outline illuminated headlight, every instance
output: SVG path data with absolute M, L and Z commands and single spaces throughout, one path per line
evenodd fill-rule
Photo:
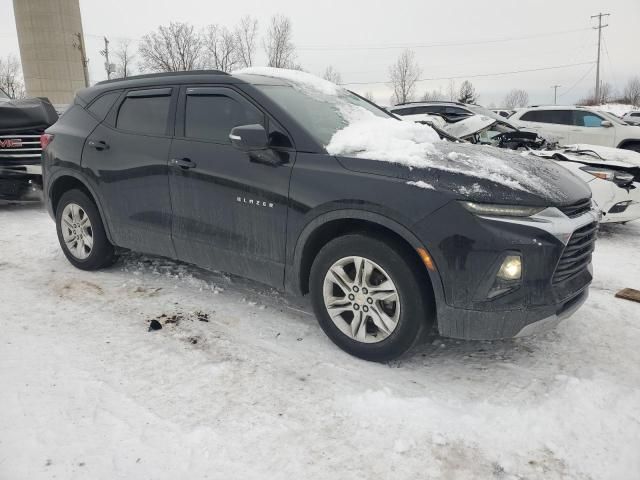
M 508 255 L 504 260 L 496 276 L 501 280 L 508 281 L 513 281 L 521 279 L 522 269 L 522 263 L 520 255 Z
M 496 216 L 523 217 L 528 217 L 536 214 L 545 209 L 545 207 L 537 207 L 513 205 L 490 204 L 465 201 L 461 201 L 461 205 L 467 210 L 477 215 Z

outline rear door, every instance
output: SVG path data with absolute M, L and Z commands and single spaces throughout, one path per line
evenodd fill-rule
M 546 138 L 550 140 L 556 140 L 560 145 L 571 144 L 571 131 L 573 127 L 572 110 L 565 110 L 553 109 L 545 110 L 541 109 L 539 110 L 532 110 L 524 113 L 518 120 L 518 124 L 528 129 L 533 129 Z
M 239 92 L 230 87 L 216 86 L 196 86 L 181 88 L 176 119 L 176 134 L 170 151 L 170 181 L 173 216 L 173 239 L 179 259 L 209 268 L 226 271 L 276 286 L 283 285 L 289 180 L 295 157 L 292 143 L 288 134 L 256 104 Z M 235 125 L 263 124 L 270 134 L 274 163 L 264 163 L 259 159 L 232 146 L 228 136 Z
M 175 254 L 171 238 L 171 205 L 169 196 L 168 165 L 172 111 L 177 97 L 177 87 L 135 89 L 125 91 L 107 117 L 88 137 L 83 150 L 82 165 L 97 191 L 103 206 L 114 242 L 120 246 L 143 252 L 173 257 Z
M 601 126 L 602 121 L 606 119 L 593 112 L 576 110 L 573 113 L 573 126 L 570 137 L 571 143 L 580 143 L 607 146 L 614 146 L 615 140 L 615 129 L 612 127 L 605 127 Z

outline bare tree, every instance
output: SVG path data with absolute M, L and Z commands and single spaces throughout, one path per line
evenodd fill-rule
M 128 40 L 122 40 L 114 52 L 114 56 L 116 60 L 116 67 L 115 76 L 118 78 L 126 78 L 134 74 L 132 65 L 135 57 L 131 50 L 131 42 Z
M 444 96 L 440 90 L 435 90 L 435 89 L 431 91 L 427 90 L 425 92 L 422 96 L 421 100 L 426 102 L 429 101 L 439 101 L 444 100 Z
M 206 65 L 215 69 L 227 72 L 232 71 L 240 62 L 240 55 L 236 35 L 223 26 L 214 25 L 208 26 L 205 32 L 203 41 L 206 54 Z
M 324 79 L 336 84 L 340 84 L 342 81 L 340 73 L 330 65 L 325 70 L 323 77 Z
M 524 107 L 528 105 L 529 101 L 529 97 L 527 92 L 521 89 L 512 89 L 505 97 L 503 101 L 503 106 L 508 109 L 513 109 L 517 107 Z
M 9 55 L 4 58 L 0 58 L 0 87 L 10 98 L 15 99 L 24 98 L 26 95 L 25 89 L 23 81 L 20 61 L 13 55 Z
M 364 93 L 363 97 L 371 102 L 375 103 L 375 99 L 373 93 L 370 91 L 368 91 Z
M 292 25 L 290 19 L 282 15 L 274 15 L 271 19 L 269 27 L 265 38 L 263 44 L 268 60 L 268 66 L 279 68 L 293 68 L 300 69 L 300 66 L 296 64 L 296 58 L 295 47 L 292 41 Z
M 189 23 L 171 22 L 169 26 L 160 26 L 156 31 L 143 36 L 139 49 L 139 54 L 142 59 L 142 64 L 144 69 L 155 72 L 170 72 L 190 70 L 195 70 L 201 68 L 203 63 L 203 38 Z
M 625 87 L 624 92 L 624 102 L 628 103 L 637 107 L 640 106 L 640 77 L 636 76 L 629 79 Z
M 421 70 L 415 58 L 415 54 L 412 50 L 406 49 L 402 53 L 394 65 L 389 68 L 390 81 L 393 91 L 393 101 L 395 104 L 409 102 L 413 97 L 416 83 L 420 76 Z
M 476 102 L 478 98 L 475 89 L 472 84 L 472 83 L 466 80 L 461 84 L 458 100 L 459 102 L 472 104 Z
M 246 15 L 241 18 L 239 25 L 235 28 L 236 46 L 237 50 L 238 62 L 241 67 L 249 67 L 253 65 L 253 59 L 255 50 L 258 27 L 258 21 L 250 15 Z
M 455 101 L 457 97 L 457 93 L 455 80 L 454 79 L 450 79 L 448 87 L 448 96 L 450 101 Z

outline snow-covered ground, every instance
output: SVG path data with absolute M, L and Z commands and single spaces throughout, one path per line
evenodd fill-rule
M 638 109 L 630 104 L 611 103 L 609 104 L 605 104 L 598 106 L 592 108 L 600 110 L 606 111 L 618 116 L 621 117 L 630 111 Z
M 65 479 L 374 479 L 640 479 L 640 304 L 613 298 L 620 287 L 640 287 L 640 223 L 603 228 L 595 256 L 595 279 L 587 305 L 553 332 L 517 341 L 466 342 L 435 338 L 405 359 L 385 365 L 364 362 L 342 353 L 324 336 L 303 300 L 291 299 L 258 285 L 160 258 L 128 254 L 109 270 L 90 273 L 74 269 L 64 258 L 58 246 L 53 223 L 40 207 L 0 206 L 0 480 Z M 159 319 L 165 328 L 147 332 L 151 319 Z

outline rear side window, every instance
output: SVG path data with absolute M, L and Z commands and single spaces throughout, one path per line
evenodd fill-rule
M 106 93 L 102 95 L 96 99 L 89 105 L 88 110 L 97 118 L 102 121 L 106 116 L 109 111 L 120 94 L 120 91 Z
M 545 123 L 568 125 L 573 125 L 572 116 L 572 112 L 569 110 L 535 110 L 524 113 L 520 119 L 520 120 L 525 121 Z
M 633 113 L 629 116 L 636 117 L 640 117 L 640 113 Z
M 264 124 L 264 116 L 259 110 L 247 102 L 239 101 L 229 96 L 222 94 L 199 95 L 187 95 L 186 100 L 185 123 L 185 137 L 210 140 L 220 143 L 229 143 L 229 133 L 235 126 L 254 124 Z
M 587 127 L 600 127 L 603 119 L 597 115 L 589 112 L 579 111 L 574 111 L 574 125 L 578 126 Z
M 171 95 L 161 95 L 159 96 L 130 96 L 126 97 L 119 109 L 116 122 L 116 128 L 144 134 L 157 135 L 164 135 L 166 131 L 170 105 Z
M 416 113 L 415 110 L 417 110 L 413 107 L 409 107 L 411 108 L 405 108 L 393 110 L 392 113 L 402 116 L 408 115 L 412 115 Z

